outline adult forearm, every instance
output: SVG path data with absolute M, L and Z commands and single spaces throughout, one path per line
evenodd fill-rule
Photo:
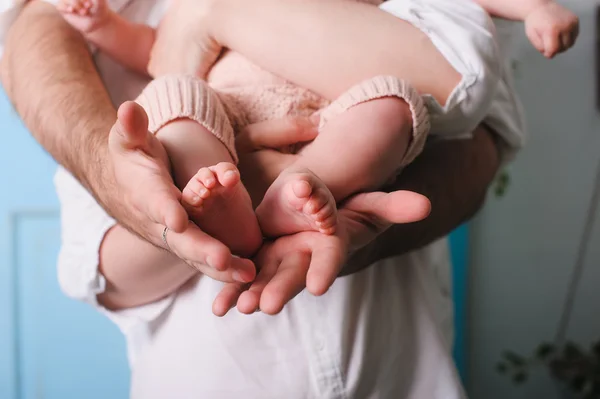
M 99 77 L 83 38 L 69 26 L 51 5 L 34 0 L 27 5 L 9 32 L 2 62 L 2 80 L 8 95 L 25 124 L 39 143 L 61 164 L 65 167 L 92 192 L 98 192 L 102 181 L 96 178 L 104 166 L 108 133 L 116 117 L 116 112 Z
M 349 274 L 362 270 L 378 260 L 400 255 L 422 247 L 447 234 L 474 215 L 483 203 L 488 186 L 492 181 L 499 167 L 499 157 L 492 131 L 481 125 L 474 133 L 474 138 L 466 140 L 441 141 L 427 148 L 419 158 L 405 169 L 391 190 L 411 190 L 427 196 L 432 204 L 430 216 L 422 221 L 410 224 L 394 225 L 381 235 L 372 243 L 356 253 L 342 273 Z

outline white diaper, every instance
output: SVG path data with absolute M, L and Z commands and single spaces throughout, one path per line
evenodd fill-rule
M 449 138 L 470 137 L 471 132 L 486 116 L 496 92 L 500 75 L 500 62 L 494 23 L 489 15 L 478 5 L 471 0 L 391 0 L 380 5 L 381 9 L 412 24 L 426 34 L 441 53 L 462 77 L 461 81 L 448 98 L 445 106 L 441 106 L 434 98 L 428 95 L 424 96 L 430 114 L 432 135 L 442 135 Z

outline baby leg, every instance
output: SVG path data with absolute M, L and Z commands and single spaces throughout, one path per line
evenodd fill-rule
M 246 257 L 252 255 L 261 245 L 262 237 L 249 195 L 240 180 L 240 174 L 235 165 L 237 158 L 235 153 L 233 131 L 224 108 L 215 92 L 198 79 L 192 77 L 166 76 L 152 82 L 144 91 L 137 101 L 148 111 L 150 122 L 149 130 L 156 133 L 168 154 L 175 183 L 182 191 L 182 201 L 192 219 L 202 230 L 230 247 L 233 253 Z
M 377 77 L 352 88 L 322 112 L 320 134 L 314 141 L 301 150 L 297 161 L 282 173 L 269 189 L 256 212 L 264 234 L 273 235 L 287 234 L 304 230 L 317 230 L 327 233 L 335 231 L 335 204 L 358 192 L 377 189 L 398 173 L 401 167 L 410 162 L 422 150 L 429 128 L 428 116 L 420 96 L 404 82 L 394 77 Z M 314 190 L 308 191 L 307 181 Z M 300 183 L 305 187 L 302 191 Z

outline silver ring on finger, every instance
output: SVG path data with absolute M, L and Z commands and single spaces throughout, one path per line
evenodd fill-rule
M 163 229 L 162 236 L 162 240 L 167 250 L 171 251 L 171 249 L 168 243 L 167 238 L 167 234 L 169 230 L 168 226 Z

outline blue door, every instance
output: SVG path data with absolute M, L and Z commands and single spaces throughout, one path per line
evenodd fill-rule
M 59 209 L 52 182 L 56 165 L 30 136 L 9 104 L 4 94 L 0 91 L 0 341 L 0 399 L 127 399 L 129 379 L 124 339 L 116 327 L 107 319 L 89 306 L 67 298 L 61 292 L 58 285 L 55 265 L 60 242 Z

